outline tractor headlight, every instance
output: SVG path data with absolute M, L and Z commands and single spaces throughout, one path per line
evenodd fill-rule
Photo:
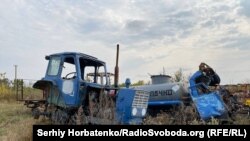
M 137 108 L 133 108 L 132 110 L 132 114 L 134 117 L 137 113 Z
M 141 111 L 142 116 L 145 116 L 146 112 L 146 109 L 144 107 Z

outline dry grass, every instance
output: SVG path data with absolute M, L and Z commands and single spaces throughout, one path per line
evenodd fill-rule
M 158 116 L 153 117 L 148 115 L 144 120 L 143 124 L 146 125 L 219 125 L 223 124 L 236 125 L 250 125 L 250 116 L 246 114 L 242 114 L 236 113 L 233 118 L 223 119 L 211 118 L 211 119 L 206 121 L 202 120 L 199 119 L 197 113 L 190 108 L 191 107 L 186 108 L 181 106 L 182 107 L 176 108 L 173 109 L 173 110 L 165 112 L 161 112 L 156 115 Z
M 111 97 L 106 96 L 108 95 L 102 94 L 101 94 L 99 98 L 99 104 L 97 105 L 98 111 L 97 116 L 100 118 L 102 118 L 110 120 L 114 120 L 115 110 L 115 104 Z
M 250 125 L 250 116 L 249 115 L 247 116 L 244 114 L 240 114 L 236 115 L 234 120 L 234 124 L 239 125 Z
M 0 83 L 0 100 L 3 101 L 13 102 L 17 100 L 16 89 L 15 91 L 14 87 L 11 87 L 4 83 Z M 43 95 L 41 90 L 32 88 L 30 87 L 23 87 L 23 99 L 43 99 Z M 18 98 L 20 101 L 22 97 L 21 96 L 21 90 L 19 90 L 18 93 Z M 21 89 L 20 87 L 19 89 Z
M 32 115 L 31 110 L 23 105 L 25 103 L 15 101 L 15 96 L 12 90 L 2 85 L 0 87 L 0 129 L 0 141 L 32 141 L 32 128 L 34 124 L 50 124 L 48 120 L 44 118 L 41 118 L 38 120 L 33 119 Z M 165 112 L 159 113 L 156 117 L 148 116 L 145 118 L 143 124 L 146 125 L 218 125 L 219 123 L 218 119 L 213 118 L 209 121 L 206 122 L 198 119 L 197 114 L 192 106 L 186 107 L 188 106 L 181 106 Z M 115 103 L 111 102 L 112 100 L 107 97 L 99 97 L 100 104 L 96 107 L 97 113 L 97 117 L 105 118 L 111 120 L 114 118 L 114 107 Z M 246 125 L 250 125 L 250 117 L 246 115 L 239 115 L 241 114 L 235 116 L 233 124 L 240 125 L 244 124 Z
M 30 131 L 31 133 L 32 129 L 31 131 L 31 125 L 29 128 L 29 122 L 31 122 L 31 112 L 25 107 L 20 103 L 14 102 L 1 102 L 0 107 L 1 112 L 0 119 L 0 140 L 12 141 L 19 140 L 19 139 L 22 140 L 23 136 L 31 137 Z M 26 140 L 27 140 L 27 138 L 23 139 Z
M 24 104 L 23 102 L 18 102 L 16 101 L 16 97 L 14 89 L 10 87 L 3 83 L 0 83 L 0 134 L 0 140 L 3 141 L 27 141 L 32 140 L 32 125 L 41 123 L 44 121 L 38 120 L 34 120 L 32 116 L 31 109 L 27 108 Z
M 148 125 L 148 124 L 151 125 L 190 125 L 203 124 L 203 121 L 200 121 L 198 118 L 197 113 L 194 108 L 193 105 L 189 106 L 180 105 L 182 106 L 175 107 L 167 111 L 162 111 L 159 113 L 154 117 L 151 116 L 147 116 L 144 120 L 143 124 Z
M 2 83 L 0 83 L 0 100 L 3 101 L 14 101 L 15 100 L 15 96 L 14 91 L 13 89 L 8 87 L 6 84 Z
M 169 111 L 164 111 L 166 112 L 161 111 L 161 112 L 157 114 L 158 115 L 154 117 L 150 116 L 147 116 L 144 120 L 143 124 L 146 125 L 219 125 L 220 123 L 218 119 L 214 118 L 208 121 L 200 120 L 196 111 L 193 105 L 189 106 L 186 106 L 182 105 L 178 107 L 176 107 L 174 108 Z
M 38 120 L 33 119 L 31 112 L 31 110 L 24 106 L 22 102 L 6 102 L 0 101 L 0 140 L 3 141 L 32 141 L 32 130 L 33 124 L 42 124 L 46 123 L 42 118 Z
M 111 97 L 108 97 L 108 96 L 104 94 L 100 94 L 100 95 L 95 101 L 89 100 L 89 114 L 87 115 L 85 115 L 82 107 L 79 108 L 77 112 L 76 119 L 76 124 L 78 124 L 78 125 L 91 123 L 98 124 L 114 124 L 116 123 L 114 119 L 115 113 L 115 104 Z

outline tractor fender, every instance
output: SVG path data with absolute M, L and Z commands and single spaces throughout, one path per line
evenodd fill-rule
M 38 81 L 34 83 L 33 88 L 44 90 L 47 86 L 51 86 L 52 85 L 56 86 L 56 83 L 54 81 L 48 80 L 38 80 Z

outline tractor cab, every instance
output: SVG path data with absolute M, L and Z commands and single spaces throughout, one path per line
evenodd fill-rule
M 74 106 L 78 106 L 83 103 L 81 103 L 81 99 L 84 99 L 83 94 L 79 96 L 79 93 L 88 93 L 89 91 L 93 91 L 98 94 L 101 90 L 109 87 L 109 83 L 107 78 L 105 61 L 103 62 L 94 57 L 81 53 L 67 52 L 64 53 L 54 54 L 44 57 L 49 61 L 45 77 L 34 85 L 35 88 L 44 87 L 47 85 L 52 85 L 52 89 L 49 90 L 53 92 L 49 96 L 48 94 L 49 103 L 58 104 L 63 107 Z M 98 80 L 98 75 L 100 71 L 104 73 L 102 80 Z M 87 77 L 91 73 L 93 77 Z M 46 93 L 51 93 L 47 91 Z

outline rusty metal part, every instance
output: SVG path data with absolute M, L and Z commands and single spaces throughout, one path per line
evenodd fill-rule
M 119 74 L 118 60 L 119 62 L 119 44 L 117 44 L 117 48 L 116 61 L 115 71 L 114 75 L 115 74 L 114 81 L 114 85 L 117 89 L 118 86 Z

